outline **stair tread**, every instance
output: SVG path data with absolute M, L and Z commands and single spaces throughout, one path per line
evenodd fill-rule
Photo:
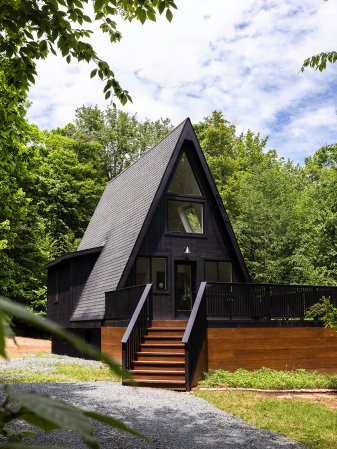
M 162 331 L 185 331 L 185 327 L 151 327 L 147 329 L 149 330 Z
M 181 341 L 182 337 L 178 336 L 170 335 L 145 335 L 144 338 L 147 339 L 164 339 L 173 340 L 177 340 Z
M 186 355 L 185 354 L 184 352 L 158 352 L 142 351 L 138 351 L 137 350 L 136 355 L 150 355 L 151 357 L 154 355 L 159 357 L 162 355 L 172 356 L 174 357 L 182 355 Z
M 137 360 L 132 363 L 143 364 L 147 365 L 145 364 L 159 365 L 163 364 L 178 365 L 183 365 L 186 363 L 183 361 L 168 361 L 164 360 L 156 361 L 139 361 Z
M 175 371 L 163 370 L 158 371 L 156 370 L 144 370 L 137 369 L 133 370 L 130 370 L 128 371 L 132 374 L 143 374 L 160 375 L 164 374 L 171 375 L 176 374 L 183 375 L 185 374 L 185 370 L 179 370 Z
M 184 347 L 184 344 L 180 343 L 166 343 L 168 344 L 162 343 L 143 343 L 139 346 L 145 347 L 149 346 L 164 347 Z
M 174 380 L 156 379 L 142 379 L 136 380 L 138 379 L 133 379 L 133 381 L 124 380 L 124 382 L 132 384 L 133 382 L 137 382 L 138 384 L 143 383 L 151 383 L 156 384 L 154 383 L 163 384 L 170 384 L 175 385 L 173 384 L 185 385 L 185 381 L 183 380 Z

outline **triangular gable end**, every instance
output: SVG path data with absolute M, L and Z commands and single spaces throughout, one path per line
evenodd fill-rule
M 117 288 L 122 288 L 126 282 L 152 220 L 159 202 L 166 190 L 169 192 L 174 181 L 182 168 L 180 167 L 181 159 L 184 154 L 182 147 L 185 141 L 193 143 L 195 154 L 199 161 L 215 200 L 216 204 L 223 219 L 223 232 L 225 232 L 231 245 L 242 274 L 242 278 L 246 282 L 250 282 L 250 276 L 233 230 L 213 177 L 208 166 L 192 125 L 189 118 L 187 119 L 183 130 L 169 162 L 151 206 L 147 216 L 129 259 Z M 194 175 L 191 168 L 194 180 L 197 184 L 200 193 L 199 184 Z M 191 164 L 188 162 L 189 169 Z

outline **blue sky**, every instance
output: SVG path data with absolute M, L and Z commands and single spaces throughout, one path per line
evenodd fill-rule
M 123 37 L 121 42 L 113 45 L 96 29 L 92 41 L 101 57 L 109 61 L 123 87 L 129 90 L 134 102 L 124 107 L 128 111 L 138 113 L 138 117 L 155 119 L 169 117 L 175 125 L 189 116 L 195 123 L 215 110 L 222 111 L 225 118 L 236 125 L 239 133 L 250 129 L 264 137 L 269 135 L 268 148 L 275 148 L 280 156 L 299 162 L 323 145 L 337 142 L 337 63 L 321 73 L 308 69 L 303 73 L 299 73 L 304 58 L 323 51 L 337 50 L 337 0 L 307 0 L 285 0 L 281 1 L 265 0 L 176 0 L 178 8 L 171 24 L 162 18 L 155 23 L 140 24 L 119 22 Z M 38 78 L 30 93 L 33 104 L 29 112 L 29 119 L 43 128 L 62 126 L 73 120 L 75 109 L 83 105 L 99 105 L 102 109 L 107 106 L 102 93 L 102 84 L 98 79 L 89 80 L 90 67 L 85 63 L 67 65 L 61 58 L 51 57 L 38 64 Z

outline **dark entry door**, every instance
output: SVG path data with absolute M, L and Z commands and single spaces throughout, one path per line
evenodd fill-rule
M 175 263 L 175 301 L 176 317 L 182 317 L 189 316 L 190 312 L 192 308 L 195 297 L 195 262 L 179 262 L 181 261 Z

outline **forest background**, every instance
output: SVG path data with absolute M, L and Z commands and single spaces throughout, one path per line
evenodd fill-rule
M 0 171 L 0 293 L 24 304 L 33 310 L 44 313 L 46 306 L 46 272 L 40 269 L 44 264 L 66 252 L 75 251 L 106 184 L 167 134 L 174 127 L 169 119 L 141 120 L 136 116 L 109 106 L 106 110 L 82 106 L 76 110 L 74 122 L 56 130 L 44 131 L 26 121 L 25 110 L 29 105 L 21 102 L 16 114 L 21 114 L 20 140 L 15 140 L 9 153 L 4 145 L 0 147 L 1 164 Z M 267 139 L 250 131 L 239 136 L 234 125 L 228 122 L 219 111 L 212 114 L 194 125 L 199 140 L 228 213 L 253 282 L 290 283 L 320 285 L 337 285 L 337 164 L 337 144 L 320 148 L 313 156 L 306 159 L 303 166 L 278 157 L 276 150 L 266 151 Z

